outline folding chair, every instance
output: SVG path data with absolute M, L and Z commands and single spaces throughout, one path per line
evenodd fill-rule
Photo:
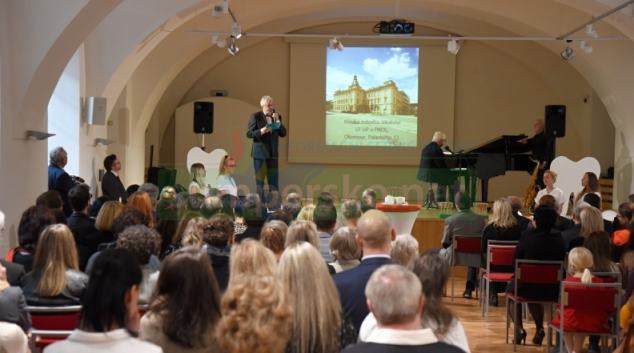
M 518 296 L 517 291 L 519 283 L 530 284 L 546 284 L 559 285 L 563 278 L 563 261 L 549 261 L 531 260 L 517 259 L 515 265 L 514 292 L 506 294 L 506 343 L 508 343 L 510 322 L 510 317 L 508 307 L 512 302 L 515 321 L 517 318 L 517 307 L 516 303 L 527 304 L 547 304 L 556 305 L 559 300 L 547 301 L 534 300 Z M 516 336 L 515 323 L 513 323 L 513 350 L 516 351 Z
M 551 321 L 548 325 L 548 332 L 547 351 L 550 351 L 550 339 L 553 329 L 560 334 L 560 347 L 564 348 L 563 335 L 569 333 L 581 333 L 590 335 L 615 338 L 617 347 L 619 344 L 619 328 L 618 319 L 620 308 L 620 301 L 621 283 L 589 283 L 569 282 L 565 281 L 561 283 L 561 290 L 560 326 L 553 325 Z M 571 309 L 584 310 L 588 308 L 611 315 L 616 315 L 616 321 L 611 330 L 607 325 L 597 332 L 584 332 L 576 331 L 571 328 L 566 326 L 564 313 L 565 309 Z
M 481 236 L 477 235 L 454 235 L 451 258 L 451 272 L 452 284 L 451 299 L 453 303 L 454 297 L 455 275 L 454 266 L 460 266 L 479 267 L 482 251 Z M 461 253 L 468 254 L 473 254 L 473 263 L 457 263 L 456 259 L 456 255 Z M 476 299 L 478 296 L 478 289 L 476 285 Z
M 519 241 L 514 241 L 492 240 L 487 240 L 487 250 L 489 245 L 497 245 L 512 246 L 516 246 L 518 242 Z M 486 267 L 481 266 L 479 269 L 479 274 L 480 286 L 478 287 L 482 288 L 484 285 L 484 281 L 483 276 L 487 271 Z M 484 297 L 480 296 L 479 301 L 479 306 L 482 306 L 484 303 Z M 510 264 L 511 267 L 514 264 Z
M 491 266 L 513 266 L 513 263 L 516 246 L 488 245 L 487 254 L 487 264 L 485 273 L 482 274 L 481 281 L 484 282 L 485 288 L 485 295 L 484 299 L 485 305 L 482 306 L 482 315 L 483 317 L 486 310 L 486 320 L 488 323 L 489 317 L 489 300 L 490 286 L 491 282 L 510 282 L 513 278 L 514 272 L 497 272 L 491 271 Z
M 47 307 L 40 307 L 30 306 L 28 309 L 31 315 L 33 331 L 32 329 L 31 345 L 32 349 L 37 347 L 41 350 L 45 347 L 55 342 L 63 340 L 71 334 L 77 327 L 81 309 L 81 305 L 75 306 Z

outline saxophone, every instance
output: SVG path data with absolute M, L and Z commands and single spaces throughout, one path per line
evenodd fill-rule
M 524 199 L 522 209 L 530 209 L 534 201 L 537 194 L 541 189 L 536 183 L 536 180 L 539 172 L 540 162 L 536 160 L 530 159 L 537 164 L 532 174 L 531 178 L 524 195 Z

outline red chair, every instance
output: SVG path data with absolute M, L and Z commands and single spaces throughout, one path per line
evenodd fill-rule
M 567 333 L 581 333 L 590 335 L 615 338 L 617 348 L 619 344 L 619 320 L 621 283 L 588 283 L 570 282 L 564 281 L 561 285 L 561 292 L 560 325 L 556 326 L 551 323 L 548 324 L 548 329 L 547 352 L 550 351 L 550 338 L 553 330 L 560 332 L 560 347 L 564 348 L 563 335 Z M 601 312 L 605 312 L 607 316 L 616 315 L 616 320 L 611 330 L 607 325 L 597 332 L 576 331 L 566 325 L 564 313 L 565 309 L 572 309 L 583 310 L 588 308 Z
M 485 296 L 483 299 L 485 303 L 482 307 L 482 315 L 483 317 L 486 310 L 486 320 L 488 323 L 489 317 L 489 295 L 491 282 L 503 282 L 507 283 L 513 280 L 514 272 L 495 272 L 491 271 L 491 266 L 513 266 L 513 263 L 516 246 L 489 245 L 487 251 L 487 263 L 486 270 L 482 276 L 482 282 L 484 282 L 485 288 Z
M 479 267 L 481 254 L 482 254 L 481 236 L 477 235 L 454 235 L 451 259 L 451 273 L 452 283 L 451 300 L 454 301 L 454 284 L 455 280 L 454 269 L 455 266 L 462 266 Z M 456 255 L 461 253 L 466 254 L 473 254 L 473 263 L 459 262 L 456 259 Z M 478 289 L 476 285 L 476 299 L 478 296 Z
M 527 304 L 531 303 L 556 305 L 559 300 L 549 301 L 544 301 L 534 300 L 518 296 L 517 291 L 519 283 L 528 284 L 547 284 L 558 285 L 562 282 L 564 272 L 563 261 L 545 261 L 517 259 L 515 264 L 514 289 L 514 293 L 507 293 L 506 298 L 506 307 L 513 305 L 514 318 L 517 318 L 517 307 L 516 303 Z M 506 310 L 506 343 L 508 343 L 510 322 L 509 310 Z M 513 324 L 513 350 L 516 351 L 515 331 L 515 324 Z
M 55 342 L 63 340 L 71 334 L 77 327 L 81 310 L 81 306 L 75 306 L 47 307 L 28 307 L 31 317 L 33 326 L 31 341 L 32 348 L 36 347 L 42 350 L 45 347 Z
M 519 241 L 514 241 L 492 240 L 487 240 L 487 250 L 489 245 L 497 245 L 512 246 L 516 246 L 518 242 Z M 483 274 L 487 272 L 487 271 L 486 267 L 479 267 L 480 289 L 484 286 Z M 481 307 L 484 303 L 484 297 L 481 296 L 479 300 L 479 304 Z M 510 264 L 511 267 L 514 264 Z

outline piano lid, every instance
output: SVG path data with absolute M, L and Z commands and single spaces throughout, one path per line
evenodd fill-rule
M 518 142 L 518 141 L 528 137 L 523 134 L 519 135 L 503 135 L 486 142 L 478 145 L 465 151 L 464 153 L 507 153 L 507 148 L 509 153 L 524 153 L 530 151 L 530 147 L 527 146 Z

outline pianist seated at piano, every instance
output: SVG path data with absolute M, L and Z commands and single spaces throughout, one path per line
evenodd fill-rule
M 554 208 L 558 211 L 558 214 L 561 214 L 563 207 L 564 203 L 568 201 L 567 197 L 566 197 L 561 189 L 555 187 L 557 175 L 554 171 L 550 170 L 545 170 L 543 178 L 543 182 L 546 187 L 538 192 L 535 198 L 535 204 L 539 205 L 540 198 L 545 195 L 550 195 L 554 197 L 557 202 L 558 208 Z
M 440 185 L 450 185 L 453 180 L 448 180 L 448 171 L 447 166 L 442 148 L 446 141 L 446 134 L 442 132 L 438 131 L 434 133 L 432 141 L 422 150 L 418 173 L 416 178 L 421 181 L 431 183 L 436 183 Z M 445 201 L 446 195 L 445 188 L 438 187 L 439 194 L 438 199 L 440 201 Z

